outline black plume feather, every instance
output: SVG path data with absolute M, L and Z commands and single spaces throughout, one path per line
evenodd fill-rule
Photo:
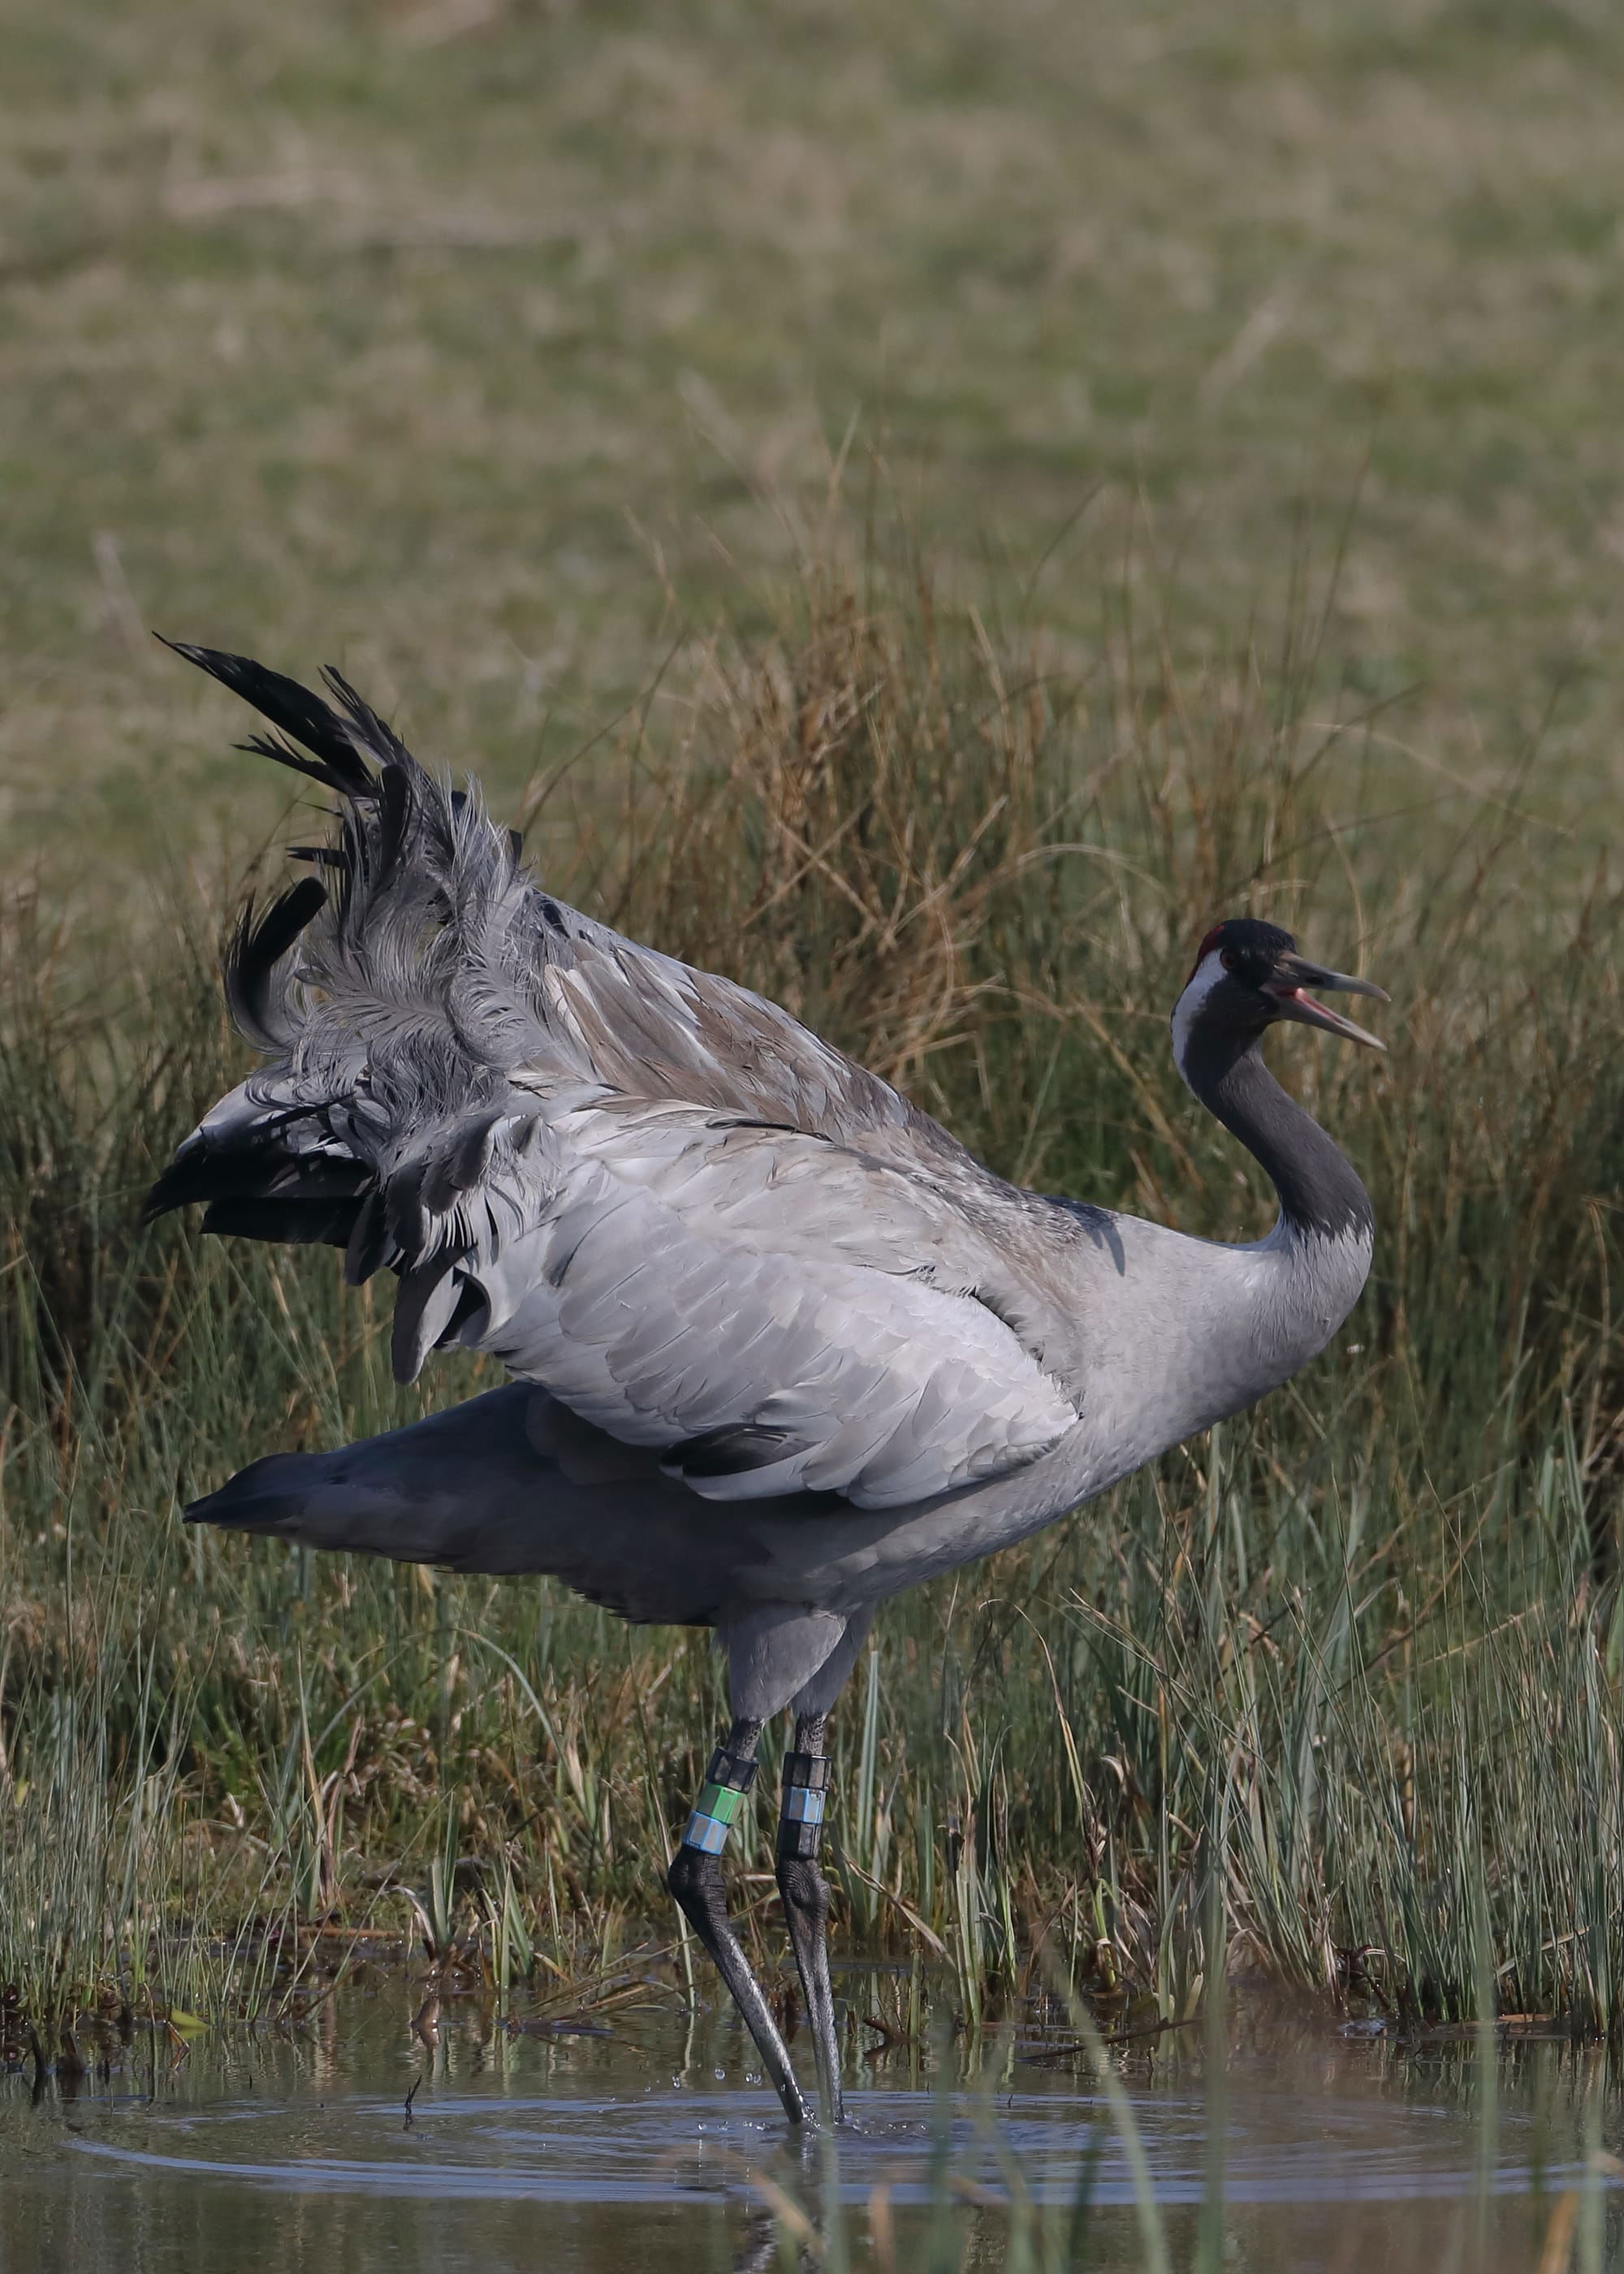
M 682 1441 L 661 1454 L 661 1465 L 671 1473 L 703 1478 L 732 1476 L 771 1465 L 785 1457 L 786 1448 L 793 1442 L 790 1432 L 778 1427 L 744 1425 L 720 1427 Z
M 410 775 L 402 770 L 391 768 L 382 776 L 377 881 L 381 884 L 394 876 L 406 839 L 412 805 Z
M 336 698 L 359 737 L 380 759 L 410 768 L 412 763 L 410 753 L 393 730 L 335 668 L 330 666 L 323 667 L 322 677 L 327 688 Z
M 322 781 L 327 787 L 351 797 L 374 797 L 377 785 L 358 753 L 351 727 L 320 698 L 297 682 L 244 657 L 197 645 L 169 641 L 158 635 L 165 645 L 228 687 L 313 755 L 313 764 L 270 737 L 256 738 L 248 747 Z
M 359 1203 L 354 1200 L 262 1200 L 232 1197 L 218 1199 L 208 1205 L 202 1221 L 203 1231 L 284 1244 L 324 1244 L 340 1247 L 346 1246 Z
M 290 1039 L 280 1022 L 271 985 L 274 967 L 326 901 L 326 887 L 315 877 L 306 877 L 293 885 L 275 900 L 257 925 L 253 924 L 252 900 L 245 907 L 223 968 L 228 1004 L 242 1032 L 267 1050 L 282 1050 Z
M 244 753 L 266 757 L 330 788 L 338 787 L 332 768 L 323 761 L 307 757 L 277 736 L 253 734 L 234 747 Z
M 350 1285 L 361 1286 L 380 1269 L 393 1252 L 383 1195 L 375 1186 L 365 1193 L 348 1236 L 344 1276 Z

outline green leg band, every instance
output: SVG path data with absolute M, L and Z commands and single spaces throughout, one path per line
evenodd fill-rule
M 757 1766 L 754 1759 L 741 1760 L 720 1747 L 711 1759 L 707 1778 L 682 1836 L 682 1844 L 709 1855 L 719 1855 L 743 1800 L 754 1782 Z

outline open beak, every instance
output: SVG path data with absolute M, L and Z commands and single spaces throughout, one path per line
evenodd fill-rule
M 1280 1018 L 1298 1021 L 1380 1050 L 1387 1047 L 1379 1038 L 1310 997 L 1304 990 L 1344 991 L 1386 1002 L 1391 999 L 1380 987 L 1367 980 L 1335 972 L 1289 952 L 1279 957 L 1273 977 L 1265 983 L 1264 991 L 1276 1001 Z

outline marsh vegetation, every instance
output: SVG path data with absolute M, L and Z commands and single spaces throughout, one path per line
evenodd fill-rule
M 1189 950 L 1190 911 L 1250 905 L 1380 971 L 1398 998 L 1388 1058 L 1369 1068 L 1299 1047 L 1291 1073 L 1366 1175 L 1383 1230 L 1371 1291 L 1327 1359 L 1265 1406 L 1020 1550 L 890 1610 L 838 1722 L 846 1931 L 865 1948 L 917 1941 L 952 1964 L 971 2027 L 1042 1966 L 1168 2022 L 1197 2008 L 1219 1893 L 1226 1959 L 1388 2014 L 1541 2013 L 1587 2035 L 1620 2023 L 1619 1382 L 1612 1321 L 1620 1093 L 1616 893 L 1518 809 L 1515 780 L 1424 825 L 1437 795 L 1316 650 L 1311 585 L 1279 640 L 1183 675 L 1152 633 L 1123 621 L 1082 681 L 1047 665 L 1040 635 L 946 602 L 870 553 L 809 570 L 797 612 L 771 640 L 716 644 L 668 734 L 642 716 L 581 775 L 537 785 L 530 843 L 554 888 L 692 960 L 739 974 L 909 1088 L 1011 1175 L 1235 1237 L 1267 1221 L 1256 1178 L 1181 1097 L 1162 1028 Z M 343 1294 L 326 1255 L 257 1250 L 137 1221 L 153 1163 L 241 1061 L 214 1000 L 205 944 L 176 937 L 168 969 L 136 988 L 88 988 L 71 955 L 24 931 L 13 942 L 6 1049 L 6 1836 L 0 1848 L 1 1970 L 42 2020 L 113 1976 L 158 1984 L 178 1946 L 380 1916 L 493 1967 L 563 1966 L 650 1906 L 648 1857 L 663 1850 L 724 1714 L 707 1637 L 628 1630 L 553 1589 L 335 1560 L 182 1527 L 176 1507 L 257 1451 L 368 1433 L 413 1407 L 388 1385 L 370 1293 Z M 479 1375 L 443 1365 L 426 1394 L 462 1394 Z M 764 1865 L 763 1826 L 741 1839 L 741 1868 Z

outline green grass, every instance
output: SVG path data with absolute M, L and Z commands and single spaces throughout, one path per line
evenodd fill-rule
M 577 794 L 565 778 L 531 817 L 552 882 L 637 932 L 766 987 L 921 1096 L 1004 1170 L 1233 1238 L 1267 1220 L 1260 1182 L 1176 1083 L 1162 1024 L 1189 953 L 1189 909 L 1248 905 L 1297 923 L 1315 952 L 1378 970 L 1397 995 L 1383 1062 L 1287 1035 L 1277 1055 L 1369 1179 L 1381 1230 L 1372 1286 L 1332 1352 L 1285 1392 L 1019 1550 L 891 1608 L 837 1721 L 845 1932 L 861 1946 L 919 1945 L 951 1965 L 958 2011 L 974 2031 L 1051 1970 L 1143 2019 L 1187 2019 L 1219 1961 L 1399 2014 L 1470 2017 L 1487 1977 L 1500 2010 L 1557 2014 L 1580 2036 L 1622 2024 L 1619 1372 L 1612 1320 L 1620 1115 L 1620 897 L 1593 876 L 1567 884 L 1507 784 L 1418 830 L 1416 770 L 1369 730 L 1320 636 L 1310 577 L 1295 626 L 1202 672 L 1176 673 L 1155 631 L 1124 632 L 1081 685 L 1001 623 L 996 586 L 968 614 L 873 563 L 814 570 L 775 640 L 717 647 L 680 747 L 633 724 Z M 725 1714 L 704 1638 L 625 1630 L 545 1584 L 458 1580 L 182 1530 L 175 1503 L 274 1446 L 332 1442 L 418 1408 L 387 1384 L 382 1302 L 342 1291 L 325 1254 L 263 1252 L 136 1221 L 152 1163 L 242 1062 L 178 939 L 161 983 L 91 987 L 24 933 L 11 954 L 3 1239 L 12 1312 L 0 1570 L 6 1639 L 0 1973 L 54 2014 L 111 1974 L 155 1983 L 183 1926 L 264 1953 L 267 1921 L 409 1920 L 411 1891 L 441 1949 L 538 1948 L 559 1968 L 658 1910 L 656 1869 Z M 762 1826 L 735 1841 L 744 1869 L 764 1864 Z M 467 1388 L 468 1364 L 439 1371 L 427 1395 Z

